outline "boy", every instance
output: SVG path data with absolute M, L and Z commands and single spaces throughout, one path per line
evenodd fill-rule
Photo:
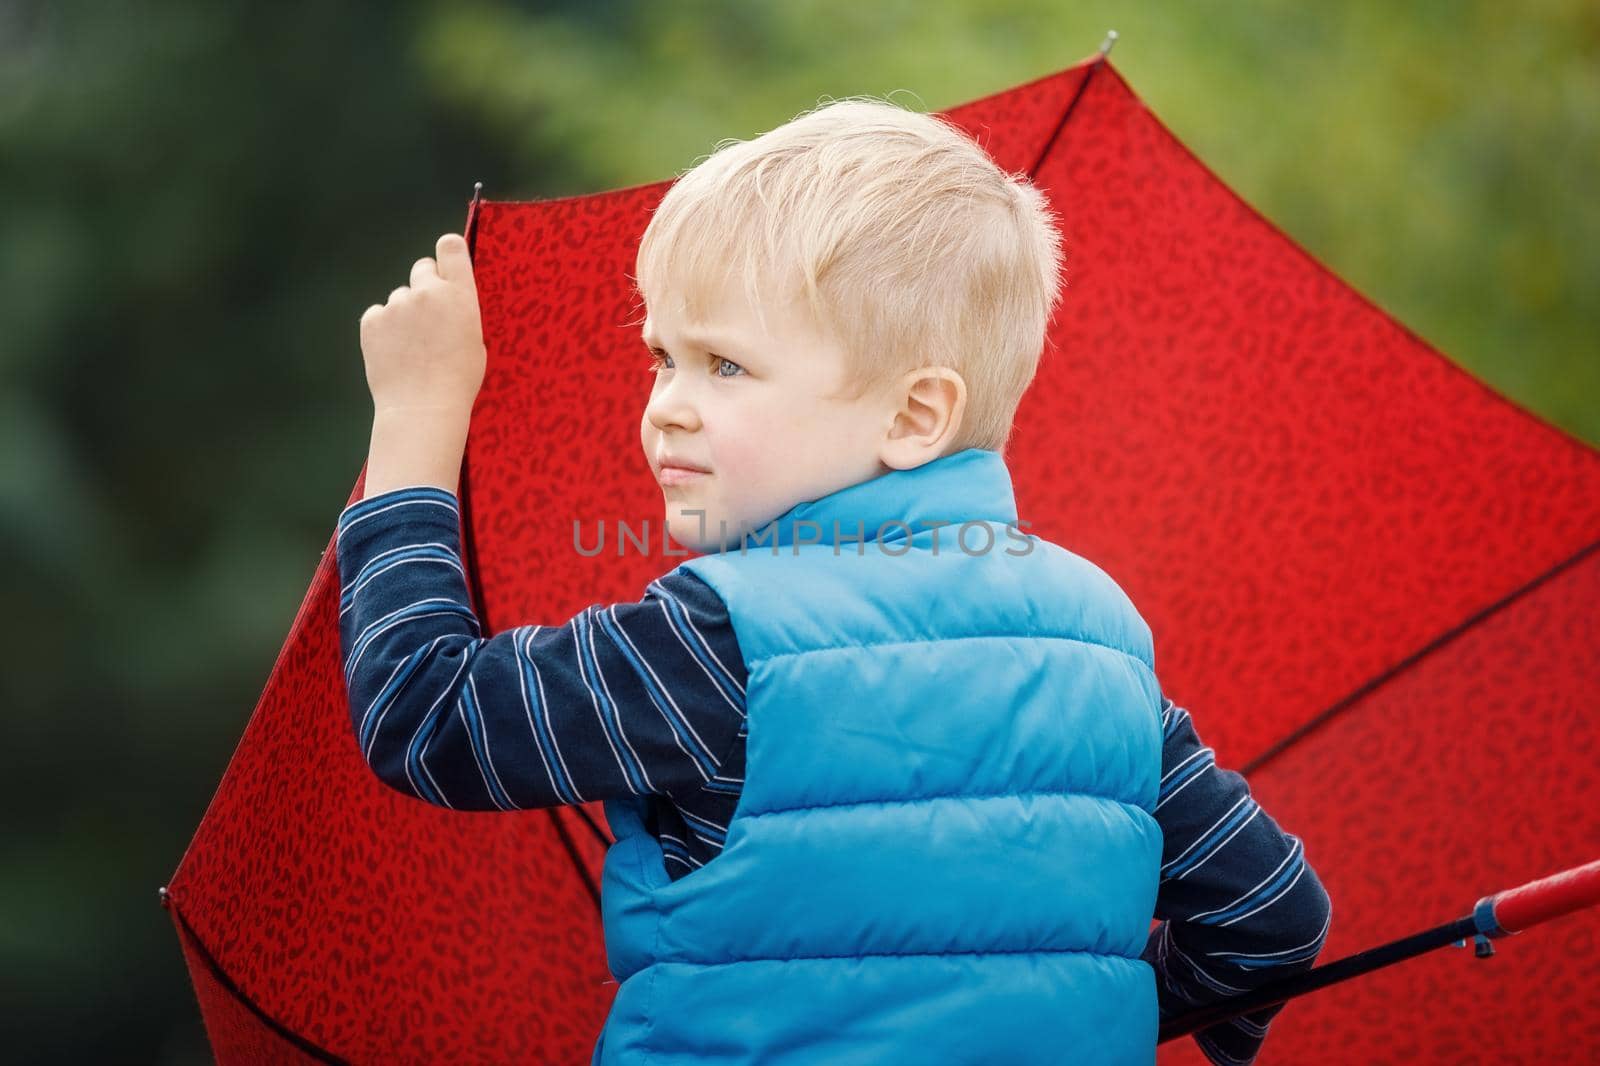
M 594 1063 L 1027 1063 L 1152 1062 L 1159 1017 L 1310 967 L 1326 936 L 1330 905 L 1296 838 L 1282 833 L 1157 686 L 1149 628 L 1106 573 L 1057 545 L 1021 532 L 1003 451 L 1059 295 L 1060 238 L 1043 196 L 943 119 L 856 97 L 819 107 L 751 141 L 727 144 L 673 184 L 643 235 L 636 264 L 654 380 L 639 428 L 674 540 L 701 553 L 650 584 L 640 602 L 592 606 L 563 625 L 525 625 L 485 639 L 470 609 L 459 552 L 458 469 L 485 356 L 466 242 L 450 233 L 388 300 L 362 317 L 362 345 L 376 410 L 364 494 L 339 517 L 340 623 L 353 726 L 364 757 L 389 786 L 453 809 L 516 810 L 602 799 L 616 841 L 606 856 L 602 901 L 609 968 L 621 982 Z M 1212 1062 L 1251 1062 L 1277 1007 L 1196 1034 Z

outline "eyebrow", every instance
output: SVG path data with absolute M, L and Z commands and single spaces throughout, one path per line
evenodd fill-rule
M 696 347 L 713 352 L 724 351 L 738 354 L 741 350 L 739 345 L 732 343 L 730 338 L 709 334 L 688 332 L 683 335 L 683 339 Z M 658 346 L 661 340 L 645 329 L 641 329 L 641 338 L 649 345 Z

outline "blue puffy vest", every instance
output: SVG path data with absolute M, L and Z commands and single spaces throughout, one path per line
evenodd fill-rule
M 1153 1063 L 1158 1022 L 1153 970 L 1140 957 L 1154 909 L 1163 837 L 1152 813 L 1160 775 L 1159 695 L 1150 630 L 1118 585 L 1092 562 L 1020 529 L 1009 471 L 998 451 L 971 448 L 800 504 L 733 548 L 683 562 L 725 599 L 748 672 L 746 778 L 719 856 L 673 882 L 658 843 L 645 829 L 645 797 L 604 801 L 615 842 L 604 859 L 602 905 L 608 969 L 620 983 L 591 1066 Z

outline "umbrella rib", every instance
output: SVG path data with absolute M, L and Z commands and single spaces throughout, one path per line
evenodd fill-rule
M 486 611 L 486 600 L 478 567 L 471 508 L 470 471 L 467 457 L 464 452 L 460 480 L 461 530 L 472 605 L 482 632 L 494 632 Z M 566 853 L 598 911 L 601 905 L 601 894 L 584 861 L 554 808 L 546 808 Z M 592 820 L 581 807 L 573 806 L 579 815 L 598 839 L 608 848 L 614 843 Z
M 1403 659 L 1382 671 L 1330 706 L 1312 717 L 1243 765 L 1240 772 L 1247 777 L 1268 762 L 1348 708 L 1379 686 L 1441 647 L 1561 573 L 1582 561 L 1600 547 L 1600 540 L 1596 540 L 1523 585 L 1477 611 L 1453 627 L 1443 632 Z
M 469 462 L 464 451 L 459 482 L 461 511 L 461 523 L 466 569 L 468 575 L 473 609 L 478 619 L 481 632 L 494 633 L 488 617 L 484 592 L 478 566 L 473 524 L 471 518 Z
M 1034 179 L 1064 129 L 1095 73 L 1108 61 L 1103 51 L 1091 64 L 1066 107 L 1052 132 L 1027 172 L 1029 179 Z
M 268 1014 L 231 979 L 175 904 L 169 902 L 169 909 L 213 977 L 223 988 L 275 1034 L 306 1054 L 321 1062 L 348 1066 L 348 1060 L 341 1058 L 291 1030 Z
M 558 807 L 543 808 L 549 816 L 574 869 L 578 874 L 596 907 L 597 911 L 601 911 L 601 894 L 583 860 L 557 812 Z
M 573 805 L 571 808 L 588 827 L 591 832 L 602 845 L 609 848 L 615 841 L 596 824 L 585 809 L 580 805 Z

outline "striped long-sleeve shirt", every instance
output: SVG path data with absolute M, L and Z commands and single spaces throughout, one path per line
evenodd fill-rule
M 346 507 L 338 520 L 339 629 L 353 731 L 363 756 L 383 783 L 429 803 L 465 810 L 522 810 L 639 794 L 649 799 L 648 829 L 660 840 L 669 876 L 674 880 L 718 856 L 743 784 L 746 730 L 744 665 L 726 607 L 712 588 L 681 568 L 651 582 L 639 602 L 592 605 L 561 625 L 521 625 L 486 638 L 471 608 L 460 551 L 460 511 L 456 495 L 434 487 L 410 487 L 375 495 Z M 1327 933 L 1331 905 L 1296 836 L 1285 834 L 1254 800 L 1243 777 L 1218 765 L 1185 710 L 1162 695 L 1162 776 L 1154 816 L 1164 836 L 1154 927 L 1143 955 L 1155 970 L 1161 1018 L 1311 967 Z M 1252 1063 L 1278 1006 L 1198 1031 L 1195 1041 L 1212 1063 Z

